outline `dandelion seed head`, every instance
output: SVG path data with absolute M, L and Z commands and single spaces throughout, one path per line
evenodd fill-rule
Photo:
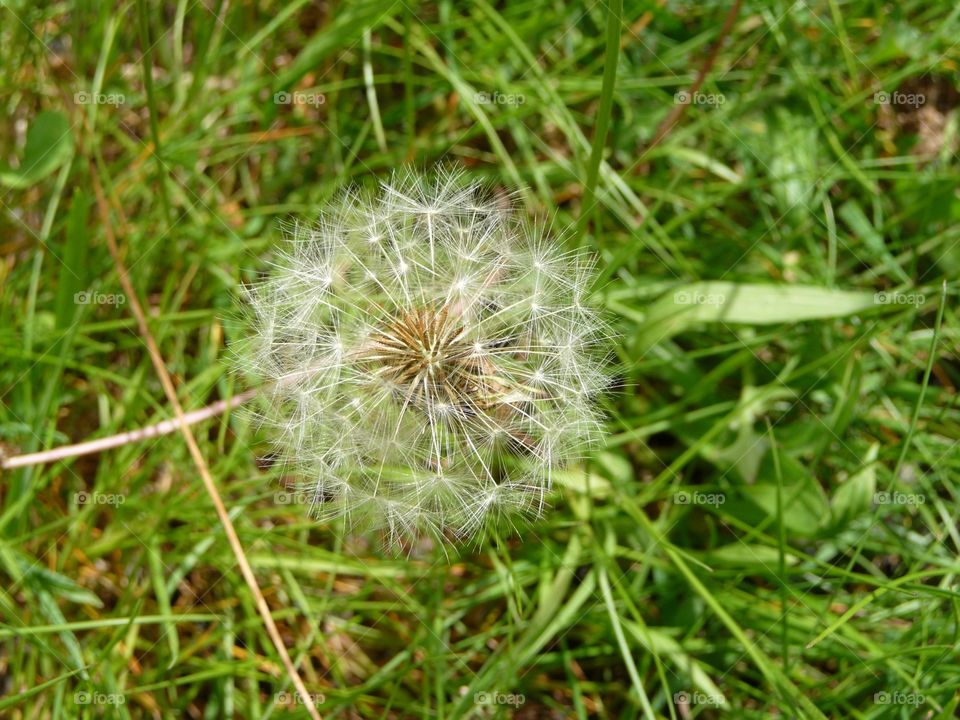
M 267 279 L 247 291 L 252 333 L 240 357 L 242 369 L 268 384 L 258 418 L 273 429 L 276 448 L 298 477 L 312 512 L 324 521 L 342 518 L 358 528 L 379 528 L 395 541 L 424 533 L 466 539 L 489 523 L 543 512 L 554 471 L 578 460 L 599 435 L 600 418 L 593 399 L 607 384 L 603 346 L 609 329 L 587 300 L 595 263 L 587 253 L 564 250 L 542 224 L 530 224 L 455 171 L 430 177 L 400 173 L 374 192 L 348 191 L 332 202 L 313 225 L 294 223 L 288 227 L 288 241 Z

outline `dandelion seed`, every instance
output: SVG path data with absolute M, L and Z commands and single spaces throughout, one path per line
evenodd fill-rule
M 269 383 L 259 418 L 274 429 L 278 452 L 301 478 L 313 512 L 324 520 L 344 518 L 353 526 L 384 529 L 393 540 L 427 533 L 468 539 L 490 522 L 542 513 L 554 470 L 577 460 L 599 434 L 599 415 L 591 400 L 607 384 L 602 346 L 608 328 L 586 300 L 595 265 L 589 254 L 565 251 L 541 225 L 529 225 L 455 172 L 428 178 L 400 174 L 375 193 L 348 192 L 335 201 L 312 228 L 296 224 L 270 278 L 249 290 L 253 334 L 239 356 L 243 370 Z

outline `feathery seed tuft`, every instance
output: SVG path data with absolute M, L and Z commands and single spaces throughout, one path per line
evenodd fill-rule
M 593 399 L 607 382 L 601 345 L 608 329 L 586 298 L 594 275 L 592 256 L 580 251 L 564 251 L 540 225 L 530 224 L 455 172 L 426 177 L 411 173 L 396 176 L 374 193 L 347 192 L 333 202 L 314 225 L 294 224 L 286 247 L 269 278 L 248 291 L 254 333 L 241 357 L 244 370 L 268 382 L 259 418 L 274 429 L 279 454 L 294 467 L 313 512 L 323 519 L 344 517 L 354 525 L 386 529 L 394 540 L 424 533 L 470 537 L 491 520 L 542 512 L 554 470 L 575 461 L 598 436 L 599 420 Z

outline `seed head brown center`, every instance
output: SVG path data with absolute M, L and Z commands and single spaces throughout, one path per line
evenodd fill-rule
M 391 321 L 382 329 L 373 334 L 371 350 L 364 357 L 376 365 L 375 374 L 390 382 L 403 401 L 429 411 L 445 409 L 473 412 L 488 407 L 494 387 L 491 377 L 492 362 L 470 342 L 463 322 L 445 306 L 439 309 L 426 306 L 409 312 Z

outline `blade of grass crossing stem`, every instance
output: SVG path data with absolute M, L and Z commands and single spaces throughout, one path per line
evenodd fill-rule
M 561 642 L 563 665 L 568 685 L 571 691 L 573 709 L 576 714 L 577 720 L 587 720 L 587 713 L 583 701 L 583 693 L 581 689 L 581 683 L 576 673 L 572 672 L 575 666 L 573 657 L 570 652 L 566 638 L 562 638 Z
M 387 145 L 377 97 L 372 62 L 371 35 L 369 27 L 362 34 L 363 60 L 363 76 L 366 89 L 366 94 L 375 136 L 378 146 L 382 152 L 387 153 Z
M 109 251 L 114 263 L 118 279 L 126 294 L 130 308 L 136 319 L 140 332 L 167 398 L 180 424 L 180 430 L 225 532 L 242 574 L 252 594 L 255 604 L 285 669 L 302 699 L 308 713 L 313 720 L 321 720 L 312 698 L 295 667 L 272 616 L 271 612 L 257 581 L 242 545 L 197 442 L 189 426 L 184 421 L 184 413 L 171 378 L 153 335 L 150 330 L 145 315 L 121 257 L 113 231 L 110 212 L 98 175 L 99 168 L 91 165 L 91 177 Z
M 894 487 L 899 476 L 902 464 L 910 447 L 921 409 L 935 359 L 943 317 L 946 305 L 946 279 L 942 285 L 940 302 L 923 379 L 909 427 L 888 487 L 888 491 Z M 850 572 L 859 561 L 867 540 L 866 533 L 854 547 L 845 568 L 845 572 Z M 821 638 L 819 638 L 814 642 L 819 642 Z
M 520 669 L 528 665 L 540 649 L 557 636 L 563 638 L 562 631 L 578 620 L 581 607 L 594 596 L 596 585 L 595 573 L 591 571 L 584 576 L 571 594 L 567 595 L 582 557 L 583 549 L 580 539 L 573 535 L 552 579 L 546 580 L 547 589 L 541 596 L 539 605 L 513 648 L 507 644 L 501 644 L 489 657 L 470 683 L 469 687 L 448 715 L 453 718 L 465 717 L 472 707 L 475 693 L 498 685 L 505 678 L 515 681 Z
M 606 46 L 604 58 L 604 70 L 601 91 L 600 105 L 598 110 L 592 147 L 587 169 L 587 174 L 582 203 L 582 208 L 577 230 L 577 243 L 581 245 L 584 234 L 595 204 L 594 196 L 611 116 L 619 55 L 622 8 L 622 0 L 610 0 L 607 9 Z
M 157 535 L 152 535 L 148 549 L 148 563 L 158 607 L 162 614 L 167 615 L 171 614 L 170 598 L 164 578 L 164 566 L 161 559 L 161 548 Z M 167 669 L 172 668 L 177 662 L 179 651 L 179 641 L 176 623 L 167 623 L 162 631 L 166 638 L 170 653 L 170 659 Z
M 944 279 L 941 290 L 941 297 L 927 361 L 923 378 L 908 430 L 902 446 L 901 451 L 890 481 L 889 490 L 894 487 L 899 476 L 901 467 L 911 444 L 917 423 L 936 357 L 936 353 L 946 304 L 946 281 Z M 848 611 L 806 646 L 810 649 L 834 632 L 852 617 L 853 613 Z M 866 541 L 866 536 L 858 542 L 846 567 L 848 573 L 858 561 Z M 851 608 L 858 610 L 870 603 L 880 593 L 876 591 Z M 887 587 L 881 588 L 884 592 L 898 583 L 899 579 Z
M 404 101 L 403 106 L 404 123 L 406 134 L 407 148 L 406 159 L 411 161 L 415 154 L 416 136 L 416 113 L 413 66 L 413 51 L 409 43 L 403 43 L 403 52 Z M 413 11 L 406 5 L 404 11 L 404 35 L 409 34 L 413 18 Z
M 43 692 L 48 689 L 80 673 L 80 668 L 60 675 L 40 684 L 30 688 L 21 693 L 0 700 L 0 712 L 15 706 L 28 699 Z
M 776 483 L 776 517 L 778 536 L 778 575 L 780 582 L 780 593 L 782 610 L 781 621 L 781 645 L 782 663 L 785 674 L 789 675 L 789 656 L 787 591 L 786 580 L 786 527 L 784 523 L 783 504 L 783 479 L 778 446 L 777 446 L 772 424 L 767 418 L 767 430 L 770 440 L 770 450 L 773 460 Z
M 945 279 L 942 284 L 940 301 L 926 366 L 922 382 L 906 437 L 905 437 L 892 478 L 892 483 L 895 483 L 912 441 L 918 421 L 934 363 L 936 359 L 936 350 L 938 345 L 946 303 L 947 284 Z
M 788 701 L 800 705 L 809 717 L 827 720 L 822 712 L 792 683 L 766 654 L 749 639 L 743 629 L 727 612 L 691 569 L 678 551 L 659 531 L 645 513 L 636 507 L 630 498 L 621 496 L 620 503 L 647 531 L 658 545 L 662 547 L 672 563 L 709 608 L 723 623 L 738 642 L 770 685 Z
M 153 80 L 153 71 L 152 54 L 153 44 L 150 39 L 148 5 L 146 0 L 139 0 L 138 5 L 139 30 L 142 49 L 142 55 L 144 82 L 147 99 L 151 134 L 154 146 L 153 153 L 157 169 L 157 179 L 161 204 L 165 221 L 169 221 L 170 215 L 166 184 L 166 169 L 162 158 L 156 98 Z
M 670 684 L 661 655 L 662 640 L 655 640 L 647 624 L 633 599 L 636 591 L 632 588 L 626 589 L 622 582 L 627 576 L 608 576 L 612 581 L 612 587 L 633 622 L 624 619 L 621 624 L 651 656 L 659 679 L 663 688 L 669 688 Z M 675 665 L 688 669 L 692 683 L 706 694 L 718 696 L 722 694 L 693 660 L 678 652 L 670 656 Z M 676 711 L 672 704 L 668 704 L 671 720 L 677 720 Z M 610 553 L 605 550 L 608 564 L 610 560 Z M 608 534 L 613 534 L 608 525 L 607 530 Z M 679 650 L 679 644 L 675 647 Z
M 429 65 L 453 87 L 467 111 L 471 114 L 483 130 L 496 156 L 502 163 L 505 173 L 515 185 L 525 201 L 531 201 L 530 192 L 522 180 L 510 153 L 504 144 L 483 105 L 478 99 L 478 91 L 449 67 L 415 25 L 408 37 Z M 404 32 L 404 25 L 387 18 L 384 24 L 398 32 Z
M 220 620 L 220 616 L 210 613 L 180 613 L 169 615 L 136 615 L 132 614 L 128 616 L 52 624 L 48 625 L 33 625 L 21 627 L 10 627 L 0 626 L 0 639 L 12 637 L 27 636 L 32 637 L 69 631 L 78 631 L 93 630 L 120 626 L 124 627 L 174 623 L 212 623 Z
M 917 575 L 908 575 L 894 580 L 886 585 L 877 588 L 852 605 L 836 620 L 812 640 L 806 644 L 805 648 L 809 650 L 820 644 L 825 639 L 833 634 L 866 607 L 890 591 L 915 580 Z
M 637 691 L 645 716 L 650 720 L 654 720 L 656 716 L 651 706 L 631 653 L 615 604 L 609 581 L 605 562 L 601 562 L 598 566 L 598 578 L 601 591 L 604 601 L 615 635 L 617 643 L 627 667 L 628 673 Z M 613 533 L 608 531 L 605 543 L 605 549 L 607 557 L 611 557 L 615 553 L 614 538 Z

